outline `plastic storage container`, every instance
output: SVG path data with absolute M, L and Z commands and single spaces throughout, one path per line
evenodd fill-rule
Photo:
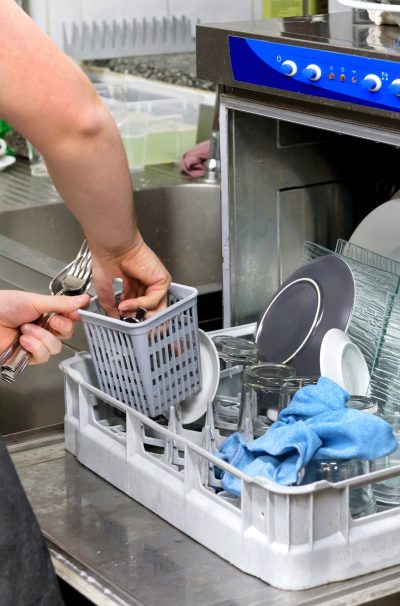
M 126 105 L 127 113 L 120 127 L 121 136 L 124 144 L 131 170 L 141 170 L 148 165 L 178 162 L 184 152 L 192 148 L 197 143 L 197 132 L 200 104 L 214 105 L 215 99 L 215 94 L 201 92 L 193 89 L 175 86 L 127 75 L 109 74 L 104 74 L 88 71 L 89 76 L 93 82 L 102 82 L 119 85 L 123 84 L 126 89 L 127 101 Z
M 178 161 L 180 146 L 180 136 L 183 124 L 183 118 L 184 104 L 183 100 L 177 99 L 149 90 L 143 84 L 131 83 L 126 85 L 128 117 L 121 127 L 121 133 L 125 148 L 129 147 L 129 140 L 127 140 L 125 128 L 126 122 L 129 124 L 133 121 L 139 126 L 143 127 L 139 134 L 143 140 L 144 155 L 140 157 L 144 165 L 159 164 Z M 193 123 L 193 145 L 196 139 L 197 129 L 197 114 Z
M 65 376 L 66 411 L 65 420 L 66 447 L 84 465 L 197 541 L 242 570 L 282 589 L 299 590 L 361 575 L 400 563 L 400 553 L 397 536 L 400 531 L 400 507 L 355 519 L 351 517 L 349 495 L 353 490 L 400 474 L 400 466 L 343 480 L 334 484 L 323 481 L 296 487 L 284 487 L 262 478 L 252 478 L 211 455 L 219 446 L 221 437 L 213 425 L 212 411 L 210 405 L 204 429 L 198 432 L 183 429 L 171 413 L 168 427 L 163 427 L 98 389 L 92 361 L 88 354 L 78 354 L 73 358 L 61 362 L 61 368 Z M 241 500 L 226 494 L 214 474 L 215 465 L 239 477 L 242 483 Z M 223 333 L 247 336 L 253 328 L 245 332 L 239 327 Z
M 201 388 L 201 374 L 198 335 L 197 302 L 197 289 L 172 283 L 168 295 L 168 308 L 141 323 L 133 324 L 105 316 L 99 308 L 97 298 L 92 299 L 89 309 L 79 311 L 94 363 L 98 383 L 105 392 L 151 417 L 155 417 L 168 411 L 169 407 L 178 404 Z

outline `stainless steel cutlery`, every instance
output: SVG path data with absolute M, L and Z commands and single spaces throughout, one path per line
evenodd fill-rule
M 86 241 L 84 241 L 75 259 L 61 270 L 57 275 L 53 277 L 49 285 L 49 288 L 52 295 L 76 295 L 86 293 L 91 285 L 91 255 Z M 19 343 L 19 334 L 14 341 L 0 357 L 0 377 L 3 381 L 14 383 L 20 376 L 28 364 L 31 356 Z M 49 313 L 41 316 L 35 323 L 43 328 L 47 328 L 49 322 L 54 313 Z

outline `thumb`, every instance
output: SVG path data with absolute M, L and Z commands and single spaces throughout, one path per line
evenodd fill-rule
M 36 309 L 41 314 L 49 312 L 66 313 L 70 313 L 88 305 L 90 301 L 90 298 L 88 294 L 73 296 L 58 295 L 54 296 L 42 295 L 37 294 L 33 302 Z

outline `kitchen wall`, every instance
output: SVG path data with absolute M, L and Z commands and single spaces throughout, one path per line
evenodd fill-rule
M 37 23 L 63 48 L 68 51 L 64 44 L 63 33 L 67 35 L 68 44 L 71 40 L 72 28 L 74 24 L 81 30 L 83 23 L 92 28 L 94 21 L 100 28 L 104 22 L 111 23 L 115 21 L 122 23 L 123 19 L 130 21 L 134 19 L 140 24 L 144 18 L 150 21 L 154 18 L 160 21 L 164 18 L 179 17 L 185 16 L 190 22 L 192 34 L 182 48 L 177 47 L 176 52 L 194 49 L 193 35 L 194 38 L 196 23 L 237 21 L 282 16 L 302 15 L 304 0 L 24 0 L 24 4 Z M 305 0 L 310 14 L 327 11 L 328 0 Z M 350 10 L 342 5 L 336 0 L 329 0 L 329 12 L 340 10 Z M 153 49 L 148 53 L 144 50 L 138 54 L 152 54 Z
M 85 21 L 90 23 L 95 20 L 100 23 L 104 20 L 110 20 L 135 19 L 139 20 L 174 16 L 178 17 L 185 16 L 191 20 L 194 33 L 196 22 L 215 22 L 247 20 L 262 17 L 263 0 L 29 0 L 29 12 L 35 20 L 58 44 L 62 45 L 63 37 L 63 22 L 68 29 L 74 23 L 80 25 Z

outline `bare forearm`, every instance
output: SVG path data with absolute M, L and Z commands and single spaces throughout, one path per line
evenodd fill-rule
M 113 123 L 106 125 L 96 134 L 76 140 L 63 140 L 53 145 L 51 151 L 45 157 L 49 172 L 56 187 L 65 202 L 80 222 L 92 248 L 104 254 L 120 254 L 132 246 L 137 233 L 134 211 L 132 186 L 125 153 L 117 131 Z
M 36 147 L 43 155 L 56 188 L 83 227 L 93 255 L 92 260 L 93 277 L 97 293 L 105 310 L 118 316 L 111 287 L 113 277 L 124 277 L 124 309 L 136 310 L 139 305 L 155 312 L 166 306 L 166 295 L 171 278 L 167 270 L 158 258 L 143 241 L 135 223 L 132 187 L 126 158 L 117 128 L 110 114 L 95 93 L 93 86 L 85 75 L 32 21 L 17 5 L 14 0 L 0 0 L 0 22 L 2 26 L 0 49 L 0 71 L 4 84 L 0 96 L 0 115 Z
M 0 0 L 0 21 L 2 25 L 2 42 L 0 46 L 0 66 L 3 82 L 7 83 L 0 96 L 0 115 L 31 142 L 43 155 L 54 183 L 61 196 L 80 222 L 92 246 L 113 253 L 118 253 L 132 244 L 135 234 L 132 187 L 126 159 L 118 131 L 110 115 L 95 94 L 92 85 L 83 73 L 32 21 L 12 0 Z

